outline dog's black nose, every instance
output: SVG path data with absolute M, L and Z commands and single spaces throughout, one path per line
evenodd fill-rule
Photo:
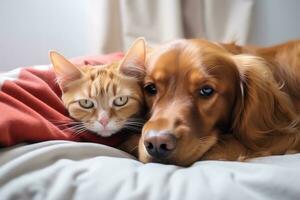
M 144 145 L 148 153 L 153 157 L 158 159 L 162 159 L 165 158 L 170 155 L 170 154 L 176 147 L 176 140 L 175 136 L 167 132 L 161 132 L 155 131 L 151 130 L 153 131 L 149 131 L 145 134 Z

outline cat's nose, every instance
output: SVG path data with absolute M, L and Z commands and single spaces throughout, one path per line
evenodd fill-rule
M 109 118 L 105 116 L 99 119 L 100 124 L 104 126 L 104 127 L 108 124 L 109 120 Z

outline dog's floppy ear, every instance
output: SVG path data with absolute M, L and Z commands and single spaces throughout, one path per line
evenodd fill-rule
M 122 61 L 119 68 L 121 72 L 122 73 L 126 76 L 132 77 L 137 79 L 142 80 L 145 74 L 145 66 L 146 52 L 146 48 L 145 39 L 143 38 L 137 38 L 129 49 Z
M 238 69 L 240 76 L 240 96 L 237 100 L 233 115 L 232 126 L 233 133 L 250 149 L 258 151 L 277 151 L 276 148 L 280 149 L 284 149 L 284 145 L 289 145 L 299 137 L 299 124 L 295 109 L 289 97 L 285 93 L 280 90 L 280 87 L 274 79 L 272 73 L 263 59 L 254 56 L 242 55 L 234 55 L 233 59 Z M 285 143 L 280 140 L 284 137 Z M 269 150 L 272 146 L 273 150 Z
M 54 71 L 57 77 L 57 81 L 62 91 L 65 91 L 66 90 L 69 83 L 75 80 L 80 79 L 83 75 L 82 71 L 77 67 L 60 54 L 55 51 L 50 51 L 50 58 L 53 65 Z

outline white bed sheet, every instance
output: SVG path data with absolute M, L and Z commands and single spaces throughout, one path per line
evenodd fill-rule
M 142 200 L 150 199 L 157 200 L 164 200 L 171 199 L 175 200 L 194 199 L 223 199 L 234 200 L 249 199 L 280 200 L 285 199 L 300 200 L 300 154 L 260 158 L 248 163 L 217 161 L 200 161 L 187 168 L 183 168 L 171 165 L 153 164 L 142 164 L 129 155 L 119 150 L 102 145 L 90 143 L 80 143 L 64 141 L 50 141 L 29 145 L 21 145 L 11 148 L 0 149 L 0 199 L 40 199 L 57 200 L 62 199 L 97 200 L 101 199 Z

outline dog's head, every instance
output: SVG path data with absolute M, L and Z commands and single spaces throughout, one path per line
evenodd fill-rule
M 144 162 L 154 162 L 169 163 L 181 165 L 189 165 L 199 159 L 217 143 L 220 135 L 235 131 L 239 133 L 243 131 L 243 135 L 237 136 L 246 140 L 257 138 L 256 131 L 266 131 L 273 122 L 272 115 L 274 104 L 281 104 L 277 101 L 289 102 L 286 97 L 272 94 L 278 92 L 275 85 L 269 85 L 275 81 L 271 78 L 271 73 L 261 60 L 255 57 L 249 56 L 233 55 L 217 44 L 202 40 L 179 40 L 159 47 L 150 51 L 146 60 L 146 77 L 144 83 L 145 98 L 150 110 L 150 118 L 144 127 L 139 145 L 139 159 Z M 291 118 L 281 117 L 285 122 Z M 282 112 L 286 112 L 288 108 L 282 108 Z M 269 101 L 267 106 L 262 99 Z

